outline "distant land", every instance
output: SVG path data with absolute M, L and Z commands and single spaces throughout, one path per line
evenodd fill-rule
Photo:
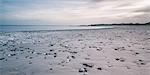
M 123 26 L 126 25 L 150 25 L 150 22 L 146 22 L 148 23 L 120 23 L 108 24 L 95 24 L 87 25 L 88 26 L 106 26 L 119 25 Z M 81 26 L 85 26 L 85 25 L 81 25 Z

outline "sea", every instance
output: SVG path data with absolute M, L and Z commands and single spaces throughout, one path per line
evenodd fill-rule
M 75 30 L 90 29 L 100 29 L 113 28 L 112 26 L 80 26 L 66 25 L 0 25 L 0 32 L 11 32 L 26 31 L 46 31 L 61 30 Z

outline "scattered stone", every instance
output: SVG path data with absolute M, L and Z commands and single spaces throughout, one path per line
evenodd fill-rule
M 79 71 L 80 73 L 87 72 L 87 69 L 85 68 L 80 68 Z
M 83 66 L 91 68 L 95 65 L 92 64 L 83 63 L 82 65 L 85 65 Z
M 90 58 L 85 58 L 85 60 L 90 60 Z
M 29 63 L 30 64 L 32 64 L 31 60 Z
M 146 65 L 146 63 L 142 60 L 138 60 L 133 62 L 136 63 L 138 65 Z
M 125 60 L 124 58 L 116 58 L 115 60 L 122 62 L 126 61 Z
M 141 62 L 144 60 L 137 60 Z
M 99 68 L 96 69 L 101 70 L 103 69 L 99 67 Z
M 17 54 L 8 54 L 9 58 L 11 56 L 15 56 Z
M 48 69 L 51 70 L 53 70 L 53 68 Z
M 0 58 L 0 60 L 4 60 L 6 58 Z
M 51 53 L 44 53 L 44 55 L 51 55 Z
M 139 63 L 142 65 L 146 65 L 147 64 L 143 62 Z
M 58 56 L 54 55 L 54 58 Z
M 117 61 L 121 59 L 117 58 L 116 58 Z
M 135 54 L 139 54 L 137 51 Z
M 55 51 L 51 49 L 50 51 Z
M 97 48 L 98 51 L 101 51 L 103 49 L 101 48 Z
M 72 52 L 69 53 L 75 54 L 79 53 L 74 51 Z
M 70 56 L 74 59 L 75 59 L 75 56 Z
M 29 57 L 29 59 L 32 59 L 34 57 Z
M 43 53 L 36 53 L 37 55 L 41 55 Z
M 120 50 L 118 51 L 125 50 L 125 47 L 120 47 L 113 49 L 116 50 Z

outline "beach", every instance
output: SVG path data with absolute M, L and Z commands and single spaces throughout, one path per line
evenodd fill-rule
M 0 32 L 0 71 L 1 75 L 150 75 L 150 26 L 117 26 L 113 28 L 100 29 L 70 30 L 47 31 L 41 31 L 9 32 Z

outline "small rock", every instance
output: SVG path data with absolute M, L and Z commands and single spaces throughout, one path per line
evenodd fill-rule
M 32 64 L 32 62 L 29 62 L 29 64 Z
M 55 54 L 54 57 L 57 57 Z
M 99 67 L 99 68 L 96 69 L 101 70 L 103 69 Z
M 82 65 L 86 66 L 84 67 L 90 67 L 91 68 L 95 65 L 91 64 L 83 63 Z
M 87 69 L 85 68 L 81 68 L 80 67 L 79 72 L 87 72 Z
M 53 68 L 48 69 L 51 70 L 53 70 Z
M 0 58 L 0 60 L 4 60 L 6 58 Z
M 121 59 L 117 58 L 116 58 L 117 61 Z
M 70 56 L 74 59 L 75 59 L 75 56 Z
M 51 49 L 50 51 L 55 51 Z
M 137 51 L 135 54 L 139 54 Z
M 9 58 L 11 56 L 15 56 L 17 54 L 8 54 Z

